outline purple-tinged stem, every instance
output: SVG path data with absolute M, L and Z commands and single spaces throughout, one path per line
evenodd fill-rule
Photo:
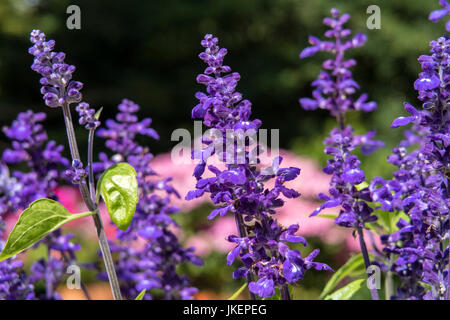
M 91 129 L 89 130 L 88 143 L 88 171 L 89 189 L 91 198 L 94 203 L 96 202 L 96 192 L 94 179 L 93 166 L 93 145 L 95 129 Z
M 45 274 L 46 294 L 46 299 L 48 300 L 52 299 L 53 295 L 53 285 L 51 273 L 50 263 L 51 255 L 51 250 L 49 246 L 47 249 L 47 264 L 45 270 Z
M 289 289 L 288 285 L 286 284 L 282 285 L 282 286 L 280 290 L 281 294 L 281 299 L 284 300 L 291 300 Z
M 100 216 L 98 213 L 98 209 L 96 204 L 91 197 L 90 192 L 84 180 L 79 186 L 83 200 L 90 211 L 97 211 L 97 214 L 92 215 L 97 232 L 99 244 L 112 291 L 115 300 L 122 300 L 119 284 L 107 238 L 103 226 Z M 62 106 L 64 117 L 69 144 L 71 155 L 73 160 L 76 159 L 80 160 L 80 157 L 71 115 L 69 105 L 66 103 Z
M 360 243 L 361 250 L 363 257 L 366 270 L 370 267 L 371 264 L 364 238 L 363 232 L 362 228 L 357 228 L 359 241 Z M 372 298 L 372 300 L 379 300 L 378 292 L 376 288 L 371 288 L 370 291 Z

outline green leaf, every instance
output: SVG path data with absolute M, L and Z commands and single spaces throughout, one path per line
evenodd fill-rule
M 317 217 L 325 218 L 333 220 L 339 216 L 332 214 L 319 214 Z
M 142 300 L 146 292 L 146 289 L 144 289 L 144 291 L 143 289 L 135 299 L 136 300 Z
M 229 300 L 236 300 L 240 294 L 244 291 L 247 286 L 247 283 L 243 283 L 245 284 L 243 285 L 234 293 L 233 294 L 230 298 L 227 299 Z
M 359 191 L 363 189 L 368 187 L 370 185 L 365 181 L 363 181 L 363 182 L 355 186 L 355 188 Z
M 15 226 L 10 234 L 3 250 L 0 255 L 0 261 L 4 260 L 17 254 L 28 248 L 39 241 L 50 233 L 56 230 L 64 224 L 73 220 L 95 214 L 97 212 L 88 212 L 77 214 L 72 214 L 68 211 L 60 204 L 54 200 L 42 198 L 44 199 L 39 199 L 30 204 L 28 208 L 22 212 Z
M 360 269 L 365 270 L 363 258 L 361 254 L 357 254 L 348 260 L 341 268 L 336 271 L 327 283 L 324 288 L 320 296 L 321 300 L 326 296 L 337 286 L 340 281 L 351 274 Z
M 336 291 L 332 294 L 327 296 L 324 300 L 348 300 L 360 289 L 362 285 L 365 281 L 365 279 L 359 279 L 350 283 L 344 287 Z
M 103 107 L 102 107 L 95 113 L 94 118 L 97 120 L 99 120 L 101 114 L 103 109 Z
M 138 192 L 138 185 L 136 176 L 136 172 L 132 166 L 127 163 L 119 163 L 108 168 L 102 175 L 97 184 L 97 192 L 99 192 L 104 200 L 110 216 L 112 220 L 118 228 L 124 231 L 128 229 L 133 217 L 139 197 Z

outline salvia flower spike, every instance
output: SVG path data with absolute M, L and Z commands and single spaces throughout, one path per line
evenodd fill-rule
M 231 71 L 230 67 L 223 64 L 227 49 L 219 47 L 217 38 L 208 33 L 201 42 L 205 50 L 198 56 L 208 65 L 203 74 L 198 75 L 197 82 L 206 86 L 206 93 L 198 92 L 195 97 L 200 101 L 192 110 L 192 118 L 201 119 L 206 126 L 218 130 L 222 133 L 223 141 L 213 141 L 203 136 L 204 150 L 193 150 L 193 158 L 200 160 L 193 173 L 197 180 L 196 190 L 191 191 L 186 195 L 187 200 L 199 197 L 206 193 L 210 194 L 211 199 L 217 208 L 212 211 L 207 219 L 213 219 L 217 216 L 223 216 L 229 213 L 235 215 L 238 235 L 229 235 L 228 240 L 236 245 L 227 257 L 227 264 L 231 265 L 238 256 L 244 264 L 233 272 L 233 278 L 247 277 L 250 293 L 263 298 L 273 297 L 275 289 L 280 288 L 282 299 L 290 299 L 287 283 L 295 283 L 302 279 L 305 272 L 311 268 L 318 270 L 332 270 L 327 265 L 312 261 L 320 251 L 314 250 L 308 257 L 302 257 L 299 251 L 290 249 L 288 243 L 301 243 L 306 246 L 306 240 L 296 234 L 300 226 L 294 225 L 286 227 L 279 224 L 274 216 L 277 208 L 283 205 L 282 195 L 287 198 L 299 198 L 299 193 L 284 186 L 285 182 L 295 179 L 300 173 L 300 169 L 294 167 L 280 168 L 281 157 L 274 159 L 272 167 L 261 169 L 250 162 L 250 151 L 246 149 L 244 158 L 237 164 L 238 154 L 228 151 L 216 156 L 227 165 L 225 171 L 207 163 L 208 158 L 215 154 L 214 144 L 222 142 L 226 145 L 226 131 L 230 129 L 235 130 L 256 130 L 262 125 L 259 119 L 251 120 L 251 102 L 243 99 L 242 94 L 235 90 L 240 78 L 239 74 Z M 270 179 L 275 179 L 275 186 L 271 189 L 265 187 L 264 183 Z M 214 175 L 210 178 L 203 178 L 206 168 Z M 227 159 L 234 159 L 230 163 Z
M 375 110 L 377 106 L 374 101 L 367 101 L 368 95 L 364 93 L 358 96 L 355 95 L 360 86 L 353 78 L 350 68 L 356 64 L 355 59 L 346 59 L 344 55 L 347 50 L 362 46 L 366 41 L 366 35 L 359 33 L 351 37 L 351 30 L 346 28 L 345 24 L 351 17 L 347 14 L 340 14 L 337 9 L 331 9 L 331 17 L 324 18 L 323 23 L 331 28 L 325 32 L 325 37 L 335 41 L 323 41 L 310 35 L 309 41 L 312 46 L 305 48 L 300 55 L 301 59 L 311 56 L 321 51 L 332 53 L 333 58 L 325 60 L 322 65 L 326 71 L 321 71 L 318 77 L 312 84 L 314 88 L 313 98 L 302 98 L 298 100 L 305 110 L 324 109 L 329 110 L 331 115 L 337 119 L 338 127 L 332 130 L 329 137 L 324 140 L 325 148 L 324 152 L 332 157 L 323 171 L 332 176 L 328 195 L 322 193 L 317 196 L 325 202 L 310 215 L 315 216 L 325 209 L 340 206 L 339 216 L 335 219 L 335 223 L 341 226 L 354 229 L 358 234 L 366 268 L 371 264 L 363 236 L 363 231 L 365 224 L 378 220 L 368 202 L 372 201 L 368 187 L 359 187 L 366 179 L 365 173 L 360 167 L 361 161 L 352 153 L 358 146 L 364 154 L 372 153 L 384 144 L 380 141 L 372 140 L 376 132 L 372 131 L 362 136 L 355 135 L 352 127 L 345 124 L 345 114 L 350 111 L 358 111 L 369 112 Z M 371 291 L 372 299 L 379 299 L 376 289 Z

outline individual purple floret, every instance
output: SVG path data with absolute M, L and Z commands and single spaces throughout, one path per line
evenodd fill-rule
M 450 14 L 450 4 L 445 0 L 440 0 L 439 2 L 441 6 L 445 7 L 444 8 L 436 10 L 430 13 L 429 17 L 429 21 L 430 20 L 436 23 L 437 22 L 449 14 Z M 450 19 L 446 24 L 446 29 L 449 33 L 450 31 Z
M 48 198 L 56 200 L 57 198 L 53 190 L 63 177 L 63 168 L 68 165 L 68 160 L 62 156 L 63 147 L 52 141 L 47 141 L 47 135 L 41 122 L 46 118 L 45 113 L 35 113 L 28 111 L 19 114 L 16 120 L 14 120 L 11 126 L 3 128 L 4 133 L 11 141 L 11 148 L 7 148 L 3 153 L 3 161 L 10 165 L 25 163 L 29 169 L 28 173 L 14 169 L 11 173 L 14 180 L 14 187 L 11 188 L 8 201 L 5 197 L 1 197 L 2 205 L 7 204 L 11 213 L 27 208 L 30 203 L 40 198 Z M 51 250 L 59 252 L 62 256 L 66 256 L 68 261 L 75 263 L 75 251 L 80 249 L 80 246 L 69 241 L 74 235 L 63 235 L 59 229 L 46 237 L 40 242 L 48 245 L 49 259 L 38 262 L 46 269 L 42 277 L 35 274 L 30 281 L 35 284 L 38 280 L 55 279 L 50 283 L 46 282 L 47 289 L 44 295 L 36 298 L 53 299 L 60 299 L 59 295 L 54 291 L 55 285 L 61 282 L 65 263 L 55 263 L 49 262 L 56 258 L 49 257 Z
M 392 260 L 391 270 L 400 276 L 402 283 L 395 298 L 428 299 L 446 299 L 450 298 L 449 251 L 448 241 L 450 232 L 449 196 L 450 192 L 448 180 L 450 164 L 450 126 L 449 97 L 450 71 L 449 67 L 450 41 L 446 36 L 431 42 L 431 55 L 422 55 L 419 59 L 423 70 L 414 84 L 422 104 L 422 109 L 418 110 L 405 102 L 405 109 L 411 116 L 395 118 L 391 126 L 395 128 L 412 123 L 414 133 L 407 131 L 407 141 L 403 141 L 399 147 L 394 149 L 389 161 L 400 169 L 394 173 L 394 180 L 381 182 L 371 190 L 390 211 L 402 211 L 407 214 L 409 221 L 400 220 L 397 226 L 399 230 L 382 238 L 386 246 L 385 250 Z M 418 143 L 418 148 L 408 153 L 405 148 L 413 143 Z M 426 290 L 419 282 L 430 284 L 432 290 Z M 384 187 L 390 194 L 381 191 Z
M 83 166 L 83 164 L 80 160 L 76 159 L 72 161 L 72 166 L 68 169 L 65 171 L 65 175 L 72 181 L 73 184 L 87 183 L 86 182 L 87 173 Z
M 364 171 L 359 168 L 360 162 L 356 156 L 351 153 L 359 146 L 364 154 L 369 154 L 385 144 L 380 141 L 373 140 L 375 133 L 372 131 L 365 135 L 359 136 L 354 135 L 352 127 L 344 124 L 345 113 L 351 110 L 361 110 L 365 112 L 373 111 L 376 107 L 376 102 L 366 102 L 368 94 L 362 94 L 357 98 L 353 97 L 359 86 L 353 78 L 350 68 L 357 63 L 354 59 L 345 60 L 344 55 L 346 50 L 357 47 L 362 46 L 366 40 L 366 35 L 358 34 L 347 40 L 351 33 L 350 29 L 345 29 L 344 25 L 351 17 L 347 14 L 340 15 L 338 9 L 331 9 L 332 18 L 325 18 L 323 23 L 331 28 L 324 34 L 328 38 L 335 38 L 334 42 L 320 40 L 314 37 L 310 37 L 310 42 L 314 46 L 304 49 L 299 58 L 309 57 L 319 51 L 326 51 L 331 53 L 336 57 L 327 60 L 322 64 L 323 68 L 330 71 L 321 71 L 319 77 L 311 84 L 316 88 L 313 92 L 313 99 L 307 98 L 301 98 L 299 102 L 305 110 L 312 110 L 318 108 L 327 109 L 337 119 L 339 127 L 332 130 L 329 137 L 324 140 L 326 154 L 333 156 L 324 169 L 325 173 L 332 175 L 330 192 L 331 197 L 321 193 L 318 197 L 325 201 L 323 205 L 311 214 L 315 216 L 323 209 L 339 206 L 342 208 L 339 215 L 336 219 L 336 223 L 342 226 L 354 228 L 363 228 L 365 223 L 376 220 L 376 216 L 371 216 L 372 210 L 367 204 L 368 188 L 358 190 L 357 186 L 366 180 Z
M 326 109 L 335 117 L 339 127 L 332 130 L 329 137 L 324 140 L 325 148 L 324 152 L 332 157 L 323 171 L 332 176 L 330 184 L 329 195 L 321 194 L 317 195 L 325 202 L 310 215 L 315 217 L 322 209 L 340 206 L 339 216 L 335 219 L 335 223 L 344 227 L 353 228 L 358 234 L 366 268 L 371 264 L 369 258 L 362 231 L 367 223 L 373 222 L 377 219 L 368 203 L 372 201 L 368 187 L 362 188 L 358 186 L 366 180 L 365 173 L 360 167 L 360 161 L 352 152 L 359 146 L 364 154 L 368 154 L 383 146 L 384 142 L 373 140 L 375 132 L 371 131 L 365 135 L 359 136 L 354 135 L 352 127 L 345 124 L 345 114 L 352 110 L 368 112 L 375 110 L 377 106 L 375 102 L 367 102 L 367 94 L 363 93 L 359 97 L 355 97 L 356 90 L 360 88 L 349 69 L 357 63 L 354 59 L 345 59 L 344 55 L 347 50 L 365 45 L 366 37 L 363 33 L 350 37 L 351 31 L 343 26 L 351 17 L 347 14 L 340 14 L 336 8 L 331 10 L 332 17 L 323 19 L 323 23 L 331 28 L 325 32 L 325 38 L 333 38 L 333 41 L 323 41 L 311 36 L 308 41 L 313 45 L 305 49 L 300 53 L 300 58 L 310 57 L 320 51 L 330 52 L 334 57 L 323 62 L 322 66 L 326 71 L 321 71 L 318 77 L 311 85 L 315 88 L 313 92 L 313 99 L 307 98 L 302 98 L 298 101 L 305 110 Z M 371 289 L 372 299 L 378 299 L 378 293 Z
M 124 231 L 118 230 L 117 237 L 118 243 L 111 243 L 111 250 L 119 255 L 117 272 L 124 295 L 129 298 L 135 298 L 140 291 L 147 289 L 145 299 L 152 299 L 153 289 L 161 289 L 164 299 L 193 299 L 198 290 L 190 285 L 186 275 L 178 275 L 175 268 L 182 263 L 192 263 L 199 266 L 203 263 L 194 253 L 194 248 L 183 248 L 176 236 L 169 228 L 177 226 L 170 216 L 179 211 L 177 207 L 170 205 L 170 194 L 180 197 L 177 192 L 170 184 L 171 178 L 160 179 L 149 165 L 153 157 L 148 148 L 138 144 L 135 138 L 139 135 L 147 136 L 155 139 L 159 138 L 155 130 L 150 128 L 151 122 L 150 117 L 139 121 L 137 114 L 140 106 L 125 98 L 118 107 L 119 111 L 116 116 L 115 120 L 110 119 L 106 121 L 106 128 L 98 129 L 98 136 L 106 139 L 106 147 L 114 153 L 110 158 L 104 153 L 99 155 L 101 162 L 94 165 L 94 171 L 102 171 L 113 164 L 125 161 L 136 169 L 139 188 L 139 200 L 134 217 L 128 230 Z M 138 249 L 130 245 L 137 239 L 145 240 L 145 245 Z
M 85 128 L 89 130 L 93 130 L 100 126 L 100 122 L 95 116 L 96 111 L 92 108 L 90 108 L 89 104 L 84 102 L 80 102 L 76 107 L 76 111 L 78 112 L 79 116 L 79 122 L 81 125 L 85 125 Z
M 298 250 L 291 250 L 287 243 L 301 243 L 306 246 L 306 240 L 302 237 L 295 235 L 299 227 L 295 224 L 287 228 L 280 225 L 273 216 L 277 208 L 282 206 L 284 202 L 280 197 L 295 198 L 299 196 L 297 192 L 284 186 L 284 183 L 294 179 L 300 174 L 300 169 L 292 167 L 288 168 L 278 168 L 283 158 L 277 157 L 273 162 L 272 167 L 261 169 L 251 162 L 251 155 L 258 154 L 259 146 L 249 152 L 250 146 L 246 146 L 243 153 L 234 148 L 235 142 L 227 143 L 226 132 L 231 129 L 238 140 L 244 137 L 244 133 L 257 130 L 261 125 L 260 119 L 250 120 L 251 112 L 251 101 L 241 99 L 242 95 L 234 90 L 241 76 L 237 72 L 231 73 L 231 67 L 222 64 L 227 50 L 218 46 L 218 39 L 208 33 L 200 43 L 206 49 L 198 56 L 209 66 L 197 78 L 197 82 L 206 86 L 206 93 L 198 92 L 195 97 L 200 101 L 192 110 L 192 119 L 203 119 L 203 124 L 216 130 L 221 134 L 221 138 L 214 139 L 204 136 L 202 141 L 205 145 L 205 149 L 193 151 L 193 158 L 200 160 L 194 171 L 194 175 L 197 179 L 196 189 L 187 194 L 186 199 L 190 200 L 209 193 L 216 207 L 207 218 L 211 219 L 231 213 L 235 216 L 239 236 L 230 235 L 227 240 L 237 245 L 228 255 L 226 264 L 231 265 L 236 257 L 240 257 L 243 265 L 233 272 L 233 278 L 247 277 L 251 294 L 265 298 L 274 296 L 276 287 L 280 289 L 283 299 L 289 299 L 288 283 L 294 283 L 302 279 L 306 270 L 312 268 L 319 270 L 331 270 L 326 264 L 311 262 L 318 252 L 314 251 L 310 256 L 303 258 Z M 226 151 L 219 150 L 217 155 L 226 166 L 225 171 L 206 163 L 208 158 L 216 153 L 216 146 L 221 144 L 226 146 Z M 275 186 L 271 189 L 264 187 L 264 183 L 275 178 Z M 214 174 L 210 179 L 202 177 L 206 168 Z

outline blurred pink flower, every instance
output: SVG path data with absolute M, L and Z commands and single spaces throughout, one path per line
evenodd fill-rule
M 302 196 L 298 199 L 288 199 L 283 207 L 278 210 L 277 218 L 283 225 L 300 224 L 299 234 L 306 236 L 317 236 L 327 243 L 341 243 L 345 245 L 348 237 L 352 232 L 335 225 L 333 219 L 318 217 L 312 218 L 308 216 L 321 204 L 315 201 L 319 192 L 327 193 L 329 186 L 330 177 L 323 172 L 315 161 L 295 154 L 285 150 L 280 150 L 280 156 L 284 157 L 281 167 L 293 166 L 301 168 L 300 177 L 290 182 L 288 186 L 300 192 Z M 211 200 L 206 196 L 191 201 L 185 201 L 184 197 L 188 191 L 194 189 L 196 181 L 192 174 L 196 164 L 188 158 L 180 164 L 173 164 L 170 152 L 156 157 L 152 163 L 152 168 L 163 177 L 173 177 L 172 185 L 177 189 L 182 198 L 178 199 L 173 198 L 173 203 L 185 211 L 189 211 Z M 233 217 L 229 216 L 212 221 L 209 229 L 198 233 L 187 240 L 188 245 L 195 246 L 198 254 L 205 255 L 214 250 L 221 252 L 228 252 L 232 246 L 225 238 L 231 234 L 236 234 L 235 226 Z M 223 163 L 212 157 L 209 162 L 223 169 Z M 322 214 L 338 214 L 339 208 L 326 209 Z M 272 161 L 267 158 L 263 161 L 265 167 L 270 165 Z M 204 176 L 211 176 L 207 169 Z M 267 186 L 272 188 L 273 180 Z
M 59 201 L 69 212 L 74 213 L 82 212 L 86 209 L 81 198 L 81 195 L 78 188 L 70 186 L 62 186 L 55 189 L 54 191 Z
M 226 253 L 236 246 L 232 243 L 227 241 L 227 237 L 230 235 L 237 235 L 236 231 L 234 218 L 231 216 L 227 216 L 221 218 L 214 221 L 209 229 L 198 233 L 187 240 L 187 246 L 195 246 L 195 253 L 201 256 L 205 256 L 209 254 L 212 250 L 219 252 Z

